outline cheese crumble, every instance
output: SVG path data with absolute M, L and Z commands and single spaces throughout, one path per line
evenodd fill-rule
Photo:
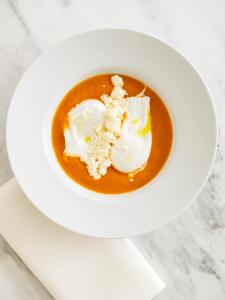
M 103 94 L 100 99 L 104 102 L 106 109 L 105 117 L 103 124 L 95 129 L 95 133 L 94 137 L 88 144 L 88 153 L 86 161 L 87 169 L 89 173 L 93 178 L 97 180 L 106 174 L 107 168 L 111 166 L 112 162 L 111 159 L 111 155 L 112 147 L 115 143 L 120 135 L 120 132 L 123 118 L 126 108 L 126 102 L 125 97 L 127 93 L 123 88 L 124 83 L 122 77 L 115 75 L 110 78 L 114 87 L 112 91 L 110 96 Z

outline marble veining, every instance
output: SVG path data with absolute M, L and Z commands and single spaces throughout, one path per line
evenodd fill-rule
M 225 8 L 225 0 L 195 0 L 123 0 L 106 1 L 102 0 L 47 0 L 32 0 L 28 1 L 18 0 L 0 0 L 0 184 L 4 184 L 12 175 L 7 156 L 5 142 L 5 135 L 6 115 L 12 94 L 21 75 L 40 53 L 62 39 L 81 31 L 104 27 L 123 27 L 146 31 L 163 39 L 170 43 L 183 53 L 196 67 L 208 86 L 216 107 L 219 125 L 219 141 L 215 165 L 207 183 L 197 198 L 187 210 L 173 222 L 155 231 L 132 240 L 146 257 L 168 286 L 156 299 L 161 300 L 225 300 L 225 294 L 225 145 L 225 20 L 224 16 Z M 40 299 L 45 300 L 52 299 L 45 289 L 17 256 L 7 243 L 1 237 L 0 242 L 0 299 L 11 300 Z

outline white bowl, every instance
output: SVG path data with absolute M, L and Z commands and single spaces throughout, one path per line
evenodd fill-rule
M 197 72 L 187 60 L 172 47 L 158 39 L 143 33 L 120 29 L 104 29 L 82 33 L 62 42 L 49 51 L 38 58 L 24 75 L 18 85 L 13 97 L 10 107 L 7 124 L 7 145 L 10 161 L 14 172 L 22 188 L 28 197 L 36 207 L 52 220 L 71 230 L 87 235 L 101 237 L 121 237 L 137 235 L 150 231 L 170 221 L 184 210 L 199 193 L 209 174 L 215 154 L 217 139 L 217 125 L 214 107 L 207 88 Z M 158 93 L 164 101 L 172 118 L 174 135 L 173 146 L 170 157 L 163 169 L 155 179 L 141 189 L 126 194 L 116 195 L 107 195 L 95 193 L 80 186 L 67 177 L 57 162 L 51 144 L 51 126 L 52 118 L 58 104 L 66 92 L 74 85 L 82 79 L 94 74 L 107 72 L 128 74 L 144 81 Z

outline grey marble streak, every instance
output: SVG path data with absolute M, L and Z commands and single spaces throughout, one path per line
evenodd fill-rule
M 26 69 L 39 54 L 60 40 L 80 31 L 103 27 L 123 27 L 141 30 L 145 31 L 164 39 L 180 50 L 196 67 L 207 84 L 216 106 L 220 130 L 220 135 L 216 162 L 212 173 L 206 185 L 194 203 L 180 216 L 167 226 L 133 240 L 168 286 L 156 299 L 161 300 L 225 300 L 225 149 L 225 9 L 225 0 L 219 0 L 170 0 L 116 0 L 112 1 L 96 0 L 45 0 L 0 0 L 0 184 L 6 182 L 12 175 L 6 152 L 5 141 L 5 128 L 6 114 L 12 94 L 19 79 Z M 50 296 L 4 240 L 0 238 L 0 298 L 5 300 L 50 299 Z

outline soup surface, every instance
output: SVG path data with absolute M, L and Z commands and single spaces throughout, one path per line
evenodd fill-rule
M 78 104 L 87 99 L 99 99 L 102 94 L 110 94 L 113 87 L 111 80 L 112 73 L 94 76 L 82 81 L 76 85 L 64 96 L 57 109 L 54 116 L 52 126 L 52 143 L 58 162 L 66 174 L 77 183 L 91 190 L 102 193 L 109 194 L 113 194 L 129 192 L 137 189 L 143 186 L 153 179 L 160 172 L 168 157 L 171 149 L 172 141 L 172 123 L 167 109 L 163 102 L 160 98 L 153 90 L 148 87 L 146 88 L 145 95 L 150 97 L 151 122 L 152 140 L 152 146 L 150 156 L 143 170 L 134 175 L 133 181 L 130 181 L 127 174 L 117 171 L 114 167 L 109 167 L 106 175 L 97 180 L 90 176 L 84 163 L 77 157 L 69 157 L 64 155 L 65 144 L 64 135 L 64 129 L 66 125 L 67 115 L 70 110 Z M 127 75 L 119 75 L 123 78 L 124 84 L 123 88 L 127 91 L 128 97 L 134 96 L 141 92 L 146 85 L 142 82 Z

